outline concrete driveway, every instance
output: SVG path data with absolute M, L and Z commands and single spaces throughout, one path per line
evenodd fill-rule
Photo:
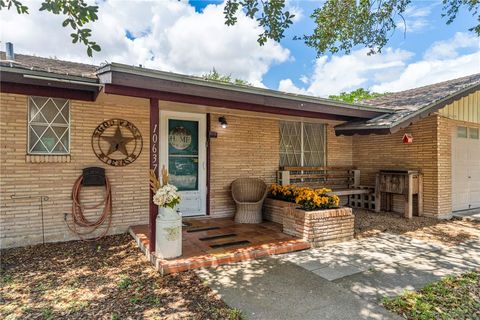
M 231 306 L 241 309 L 248 319 L 400 319 L 380 306 L 383 297 L 397 295 L 408 289 L 417 289 L 423 287 L 426 283 L 437 280 L 444 276 L 458 274 L 480 266 L 480 240 L 471 240 L 455 247 L 447 247 L 428 243 L 407 237 L 384 233 L 377 236 L 331 246 L 271 257 L 208 269 L 199 270 L 198 274 Z

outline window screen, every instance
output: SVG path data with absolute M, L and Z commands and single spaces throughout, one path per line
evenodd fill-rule
M 69 154 L 70 150 L 70 105 L 69 100 L 56 98 L 36 97 L 29 97 L 28 104 L 28 154 Z
M 325 125 L 317 123 L 309 123 L 286 121 L 280 121 L 280 166 L 325 166 Z

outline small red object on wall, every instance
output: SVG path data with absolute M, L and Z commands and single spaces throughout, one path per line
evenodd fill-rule
M 403 144 L 412 144 L 413 142 L 413 136 L 411 134 L 405 133 L 402 139 Z

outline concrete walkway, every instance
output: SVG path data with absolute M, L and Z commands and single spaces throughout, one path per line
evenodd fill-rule
M 329 280 L 371 302 L 380 303 L 383 297 L 400 295 L 405 290 L 412 290 L 421 288 L 428 283 L 449 275 L 456 275 L 480 267 L 480 240 L 471 240 L 457 246 L 449 247 L 427 243 L 407 237 L 384 233 L 377 236 L 356 241 L 348 242 L 322 249 L 314 249 L 280 256 L 279 259 L 294 263 L 325 279 Z
M 377 304 L 365 301 L 354 294 L 327 280 L 322 278 L 307 270 L 292 263 L 271 257 L 254 260 L 207 269 L 201 269 L 196 271 L 199 276 L 208 283 L 211 288 L 218 293 L 229 306 L 240 309 L 247 319 L 277 320 L 286 319 L 323 319 L 327 320 L 342 319 L 398 319 Z
M 231 306 L 241 309 L 248 318 L 253 319 L 399 319 L 381 307 L 381 299 L 385 296 L 395 296 L 407 289 L 419 289 L 429 282 L 437 280 L 444 276 L 457 274 L 480 267 L 480 239 L 471 240 L 455 247 L 447 247 L 428 243 L 407 237 L 384 233 L 377 236 L 349 242 L 323 248 L 314 249 L 209 269 L 200 270 L 198 274 Z
M 467 210 L 454 212 L 453 213 L 452 215 L 457 218 L 460 218 L 465 220 L 469 220 L 480 221 L 480 209 L 478 208 L 476 209 Z

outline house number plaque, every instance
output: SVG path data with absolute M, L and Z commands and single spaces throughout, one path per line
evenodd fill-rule
M 112 119 L 102 122 L 94 131 L 92 137 L 92 148 L 98 159 L 107 164 L 114 166 L 125 166 L 135 161 L 139 156 L 143 147 L 143 141 L 142 136 L 137 127 L 127 120 L 119 119 Z

